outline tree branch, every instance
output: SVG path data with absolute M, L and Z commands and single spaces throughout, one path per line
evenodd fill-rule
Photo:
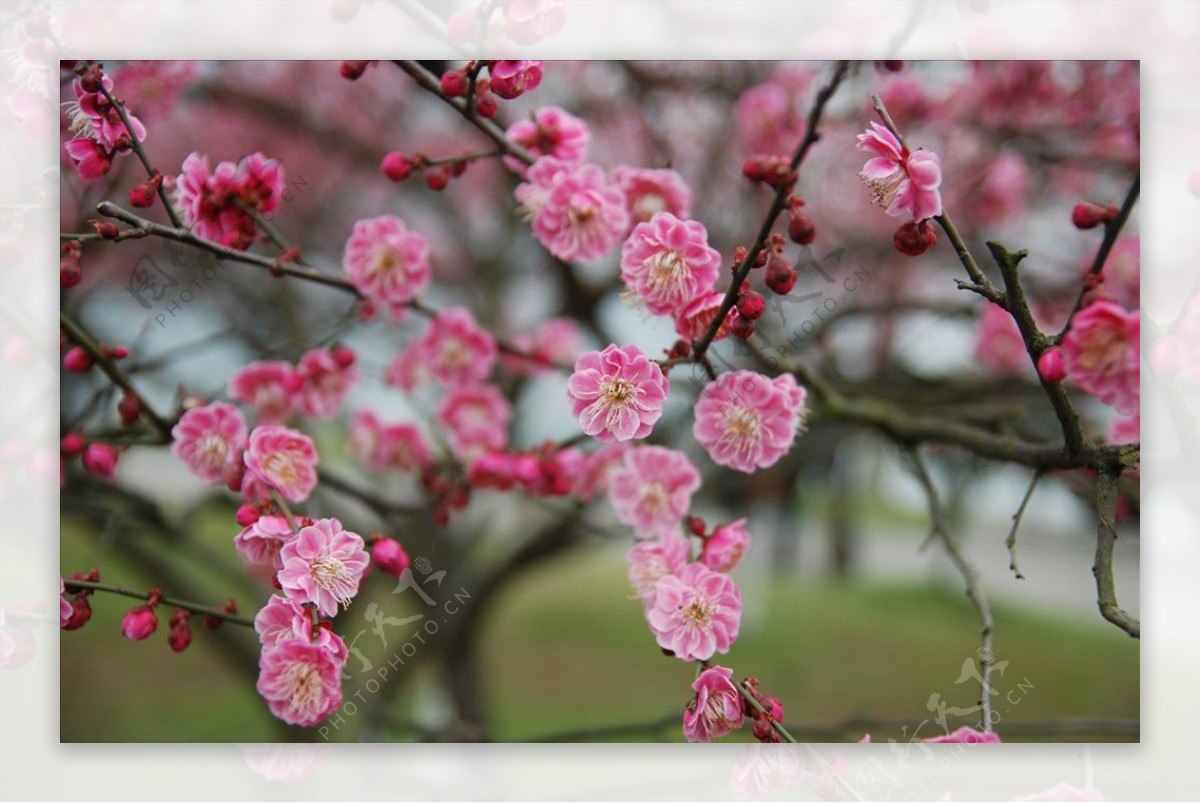
M 1113 572 L 1113 549 L 1118 536 L 1114 525 L 1118 474 L 1112 471 L 1102 471 L 1098 476 L 1096 492 L 1097 525 L 1097 542 L 1093 572 L 1096 581 L 1098 606 L 1102 616 L 1134 638 L 1140 638 L 1140 624 L 1137 618 L 1130 615 L 1119 606 L 1116 593 Z

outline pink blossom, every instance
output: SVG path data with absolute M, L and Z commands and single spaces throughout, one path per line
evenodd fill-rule
M 568 378 L 568 396 L 573 414 L 577 417 L 584 432 L 602 442 L 624 441 L 649 436 L 654 423 L 660 418 L 670 384 L 658 365 L 647 358 L 635 345 L 619 347 L 613 343 L 601 352 L 593 351 L 583 354 L 576 363 L 574 373 Z
M 686 455 L 679 451 L 659 446 L 643 446 L 630 449 L 625 455 L 621 465 L 613 469 L 609 477 L 608 495 L 618 519 L 633 528 L 637 535 L 644 538 L 663 537 L 678 533 L 679 526 L 688 509 L 694 492 L 699 489 L 701 482 L 699 473 Z
M 650 169 L 620 166 L 612 172 L 612 178 L 625 194 L 631 218 L 634 223 L 647 222 L 659 212 L 668 212 L 680 219 L 686 219 L 691 215 L 692 194 L 680 174 L 673 169 Z
M 806 389 L 797 385 L 791 374 L 784 374 L 771 380 L 750 370 L 724 373 L 704 388 L 695 406 L 694 435 L 716 463 L 747 473 L 773 465 L 789 451 L 802 423 Z
M 459 307 L 445 309 L 432 320 L 419 341 L 419 352 L 432 376 L 443 385 L 450 386 L 476 383 L 485 381 L 491 373 L 497 358 L 498 349 L 494 336 L 478 326 L 469 310 Z
M 703 336 L 711 326 L 723 303 L 725 294 L 712 290 L 696 296 L 693 300 L 677 312 L 675 327 L 679 335 L 693 341 Z M 731 327 L 738 316 L 736 305 L 728 312 L 724 321 L 717 331 L 713 342 L 727 337 Z
M 642 541 L 636 544 L 627 555 L 629 565 L 628 578 L 645 607 L 651 607 L 655 599 L 657 583 L 663 576 L 679 572 L 688 562 L 689 543 L 686 538 L 676 532 L 663 535 L 662 539 Z
M 607 491 L 609 476 L 613 470 L 621 464 L 629 447 L 627 443 L 613 443 L 586 455 L 582 463 L 577 469 L 571 493 L 582 501 L 587 502 Z
M 122 87 L 122 97 L 148 118 L 170 112 L 180 94 L 188 83 L 193 80 L 198 71 L 198 61 L 166 61 L 140 60 L 127 62 L 112 72 L 114 82 Z
M 514 190 L 514 196 L 520 204 L 520 209 L 524 217 L 531 220 L 536 219 L 551 191 L 560 179 L 571 172 L 575 166 L 574 164 L 551 156 L 544 156 L 537 159 L 523 174 L 523 181 Z
M 112 154 L 104 149 L 101 145 L 94 140 L 86 137 L 79 137 L 70 140 L 64 145 L 64 149 L 73 162 L 79 177 L 85 181 L 91 181 L 106 175 L 112 167 Z
M 244 158 L 237 164 L 226 161 L 218 163 L 215 169 L 210 167 L 207 156 L 194 152 L 183 161 L 180 175 L 175 178 L 175 201 L 182 213 L 184 221 L 195 235 L 240 250 L 248 248 L 258 235 L 255 221 L 239 204 L 249 206 L 265 213 L 273 212 L 281 202 L 284 183 L 284 172 L 278 161 L 257 152 Z
M 676 657 L 686 661 L 708 660 L 717 652 L 726 653 L 738 635 L 742 606 L 739 588 L 728 575 L 715 572 L 698 563 L 690 563 L 678 573 L 664 576 L 657 583 L 654 605 L 646 610 L 647 621 L 660 647 L 674 653 Z
M 144 640 L 155 632 L 157 625 L 157 617 L 152 606 L 142 605 L 131 609 L 124 615 L 121 627 L 122 635 L 128 640 Z
M 341 705 L 342 695 L 340 673 L 342 665 L 327 648 L 292 638 L 262 652 L 259 665 L 260 674 L 256 686 L 257 691 L 266 701 L 273 715 L 289 724 L 303 726 L 317 725 Z
M 790 87 L 780 80 L 772 80 L 747 89 L 739 98 L 735 106 L 738 138 L 745 148 L 752 153 L 779 154 L 790 154 L 795 150 L 804 137 L 806 121 L 797 108 L 798 93 L 804 86 Z
M 431 376 L 421 351 L 421 341 L 417 340 L 399 352 L 392 360 L 385 372 L 385 382 L 390 385 L 395 386 L 406 392 L 411 392 L 426 379 Z
M 508 439 L 507 428 L 512 416 L 511 406 L 500 391 L 493 385 L 455 387 L 449 390 L 437 409 L 436 418 L 446 429 L 448 441 L 452 452 L 463 462 L 469 462 L 481 452 L 503 449 Z
M 306 352 L 297 363 L 297 376 L 301 379 L 298 394 L 298 405 L 305 415 L 317 419 L 330 418 L 338 412 L 350 388 L 357 379 L 358 374 L 352 361 L 340 355 L 353 353 L 342 346 L 342 350 L 318 348 Z
M 858 135 L 858 149 L 876 155 L 865 163 L 860 176 L 870 189 L 873 201 L 885 209 L 888 215 L 897 216 L 910 215 L 914 222 L 940 215 L 943 209 L 939 189 L 941 178 L 940 161 L 935 153 L 923 150 L 909 152 L 885 126 L 872 122 L 872 130 Z
M 295 403 L 302 381 L 290 363 L 279 361 L 255 361 L 235 372 L 228 382 L 227 391 L 231 399 L 255 407 L 258 424 L 281 424 L 286 422 L 294 412 Z
M 1107 441 L 1112 444 L 1119 444 L 1136 443 L 1140 441 L 1141 430 L 1140 425 L 1140 412 L 1128 416 L 1124 416 L 1113 421 L 1109 428 L 1107 435 Z
M 234 536 L 234 546 L 251 565 L 275 571 L 283 567 L 279 552 L 284 544 L 292 539 L 294 534 L 290 524 L 284 516 L 264 515 Z
M 622 248 L 621 263 L 622 278 L 645 302 L 647 309 L 653 314 L 672 314 L 680 312 L 696 297 L 711 290 L 721 268 L 721 254 L 708 246 L 706 228 L 698 221 L 683 221 L 668 212 L 658 212 L 650 221 L 636 225 Z
M 187 410 L 172 429 L 172 452 L 187 464 L 190 470 L 203 481 L 211 483 L 219 482 L 226 483 L 238 476 L 242 463 L 242 453 L 247 441 L 247 425 L 240 411 L 232 405 L 225 402 L 214 402 Z
M 317 484 L 317 467 L 318 457 L 313 441 L 307 436 L 290 428 L 274 425 L 256 427 L 249 438 L 249 446 L 244 455 L 248 479 L 257 480 L 278 491 L 287 501 L 300 502 L 307 498 Z
M 304 643 L 311 643 L 328 651 L 340 665 L 348 657 L 348 650 L 343 640 L 328 628 L 315 626 L 308 609 L 300 602 L 273 594 L 265 606 L 255 615 L 254 626 L 264 650 L 273 648 L 284 642 L 298 640 Z
M 1029 171 L 1024 159 L 1012 152 L 1002 152 L 993 158 L 987 168 L 977 196 L 973 199 L 969 208 L 978 219 L 987 222 L 997 222 L 1014 217 L 1025 208 L 1029 187 Z
M 403 423 L 383 425 L 370 410 L 358 410 L 353 417 L 349 442 L 349 451 L 364 462 L 369 469 L 376 471 L 391 469 L 407 472 L 419 471 L 430 465 L 433 459 L 430 447 L 420 429 L 413 424 Z
M 744 706 L 742 696 L 732 679 L 733 670 L 719 666 L 713 666 L 700 673 L 692 685 L 697 697 L 689 702 L 683 716 L 683 733 L 688 742 L 710 742 L 739 729 L 744 721 Z
M 1076 314 L 1062 343 L 1062 352 L 1067 376 L 1081 389 L 1126 414 L 1137 412 L 1140 404 L 1140 341 L 1140 313 L 1127 311 L 1113 302 L 1099 301 L 1087 306 Z
M 750 542 L 750 535 L 745 526 L 746 519 L 742 518 L 716 527 L 712 533 L 705 539 L 699 561 L 714 571 L 723 572 L 731 572 L 740 562 Z
M 345 530 L 337 519 L 327 518 L 301 528 L 294 538 L 285 543 L 279 554 L 283 565 L 277 576 L 280 584 L 287 597 L 300 602 L 313 602 L 324 616 L 336 616 L 340 605 L 346 608 L 357 593 L 363 575 L 369 562 L 363 539 L 356 534 Z
M 516 346 L 528 353 L 530 358 L 507 353 L 501 355 L 501 362 L 509 373 L 518 376 L 539 371 L 554 365 L 573 363 L 579 355 L 582 333 L 579 325 L 573 318 L 557 317 L 544 322 L 535 332 L 515 336 L 512 340 Z
M 533 222 L 533 234 L 553 255 L 565 261 L 591 261 L 604 256 L 614 249 L 628 228 L 630 218 L 625 203 L 624 193 L 616 186 L 608 182 L 602 169 L 592 164 L 584 164 L 560 175 L 547 193 Z
M 284 180 L 284 172 L 279 160 L 270 158 L 259 151 L 242 158 L 238 163 L 235 175 L 236 188 L 241 202 L 269 215 L 277 210 L 283 198 Z
M 405 305 L 419 295 L 428 284 L 432 273 L 429 261 L 429 247 L 426 238 L 417 232 L 409 231 L 401 219 L 391 214 L 357 221 L 346 244 L 342 264 L 351 281 L 363 296 L 380 306 L 388 309 L 394 319 L 402 312 Z
M 581 164 L 586 157 L 590 141 L 590 132 L 586 123 L 581 119 L 556 106 L 547 106 L 534 111 L 531 119 L 518 119 L 507 128 L 506 135 L 510 141 L 522 147 L 536 157 L 553 157 L 568 167 Z M 522 174 L 525 169 L 524 163 L 511 157 L 506 157 L 506 163 Z
M 111 154 L 122 137 L 135 137 L 139 141 L 146 139 L 146 128 L 130 109 L 126 108 L 126 114 L 129 118 L 132 130 L 127 130 L 118 112 L 101 92 L 88 92 L 83 88 L 81 78 L 73 80 L 73 88 L 77 101 L 68 107 L 69 128 L 74 133 L 80 134 L 96 141 Z M 103 86 L 111 93 L 114 88 L 113 80 L 105 74 L 101 79 Z
M 1013 317 L 996 303 L 986 302 L 980 314 L 976 332 L 975 353 L 976 361 L 985 368 L 999 374 L 1015 374 L 1027 371 L 1031 363 L 1021 334 Z
M 999 743 L 1000 739 L 995 733 L 979 731 L 970 726 L 964 725 L 955 731 L 942 736 L 934 737 L 922 740 L 926 743 L 965 743 L 969 744 L 984 743 Z
M 508 0 L 505 4 L 505 33 L 515 42 L 522 45 L 532 45 L 561 30 L 566 22 L 566 3 L 561 0 Z
M 537 60 L 527 60 L 505 61 L 491 61 L 488 66 L 491 91 L 501 98 L 513 99 L 538 87 L 542 79 L 543 61 Z

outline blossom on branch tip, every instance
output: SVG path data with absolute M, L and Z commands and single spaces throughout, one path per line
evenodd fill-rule
M 488 69 L 491 91 L 502 99 L 515 99 L 526 92 L 536 89 L 542 80 L 543 60 L 500 60 L 488 62 Z
M 613 343 L 601 352 L 593 351 L 583 354 L 576 363 L 574 372 L 568 379 L 567 391 L 573 414 L 577 417 L 584 432 L 602 442 L 624 441 L 646 437 L 662 414 L 662 408 L 667 396 L 669 383 L 661 368 L 634 345 L 619 347 Z
M 264 649 L 260 658 L 257 691 L 265 700 L 273 715 L 289 724 L 303 726 L 312 726 L 321 722 L 341 705 L 342 695 L 340 672 L 342 664 L 326 648 L 298 639 L 285 641 L 270 649 Z
M 697 696 L 687 704 L 683 717 L 683 733 L 688 742 L 710 742 L 739 729 L 744 723 L 744 704 L 742 695 L 732 679 L 733 670 L 719 666 L 712 666 L 702 671 L 691 686 Z
M 874 202 L 884 208 L 888 215 L 895 216 L 909 215 L 915 223 L 942 214 L 942 204 L 939 189 L 941 178 L 940 161 L 936 154 L 923 150 L 912 152 L 902 145 L 894 134 L 882 125 L 872 121 L 872 129 L 858 135 L 858 149 L 876 155 L 865 163 L 859 175 L 870 190 Z

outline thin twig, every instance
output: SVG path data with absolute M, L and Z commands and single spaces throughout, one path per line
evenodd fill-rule
M 760 253 L 766 244 L 776 220 L 787 205 L 787 199 L 795 186 L 781 182 L 753 243 L 742 262 L 735 271 L 729 288 L 711 324 L 702 337 L 693 344 L 692 355 L 693 362 L 700 362 L 706 357 L 706 352 L 736 301 L 742 285 Z M 818 91 L 808 117 L 805 135 L 791 159 L 790 167 L 793 172 L 797 170 L 811 148 L 819 139 L 818 127 L 826 105 L 848 72 L 849 61 L 838 61 L 828 82 Z M 713 374 L 710 364 L 705 367 Z
M 130 138 L 132 148 L 144 167 L 148 177 L 153 178 L 156 171 L 148 157 L 132 126 L 123 103 L 119 100 L 101 83 L 101 91 L 110 104 L 115 108 Z M 172 224 L 177 228 L 182 228 L 183 225 L 171 203 L 161 182 L 158 183 L 156 192 Z
M 136 389 L 126 374 L 118 367 L 113 359 L 105 353 L 84 327 L 68 315 L 65 311 L 60 311 L 60 324 L 70 339 L 86 351 L 95 363 L 113 383 L 138 401 L 139 414 L 149 422 L 159 434 L 163 443 L 171 440 L 171 425 L 159 414 L 154 409 Z
M 398 60 L 393 62 L 401 69 L 410 75 L 420 86 L 445 102 L 502 149 L 505 153 L 518 159 L 528 165 L 535 161 L 535 157 L 526 149 L 510 141 L 503 129 L 493 121 L 474 114 L 473 110 L 459 99 L 446 97 L 442 92 L 439 79 L 416 61 Z
M 198 614 L 215 617 L 231 623 L 251 627 L 255 626 L 253 620 L 226 611 L 220 608 L 213 607 L 165 596 L 161 596 L 159 601 L 163 604 L 184 609 Z M 67 592 L 83 589 L 105 592 L 145 601 L 150 599 L 150 593 L 136 591 L 104 583 L 71 579 L 64 579 L 64 584 Z
M 1013 524 L 1008 535 L 1005 540 L 1005 544 L 1010 556 L 1010 569 L 1017 579 L 1025 579 L 1017 564 L 1017 535 L 1024 513 L 1038 483 L 1044 474 L 1043 470 L 1039 469 L 1034 471 L 1031 481 L 1017 510 L 1012 517 Z
M 1097 542 L 1093 572 L 1096 581 L 1098 606 L 1102 616 L 1134 638 L 1140 638 L 1140 622 L 1120 607 L 1116 595 L 1113 571 L 1113 553 L 1117 535 L 1114 522 L 1117 493 L 1117 480 L 1119 475 L 1113 470 L 1100 471 L 1096 486 L 1097 532 Z
M 949 531 L 932 477 L 918 448 L 914 446 L 905 446 L 927 499 L 931 521 L 931 534 L 942 542 L 948 556 L 964 580 L 968 597 L 978 613 L 981 624 L 981 645 L 975 654 L 981 668 L 981 685 L 980 704 L 982 711 L 982 725 L 985 732 L 992 730 L 991 709 L 994 630 L 994 621 L 989 604 L 981 589 L 978 571 L 963 555 Z

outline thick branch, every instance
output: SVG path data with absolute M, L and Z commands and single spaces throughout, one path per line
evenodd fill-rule
M 1098 607 L 1103 617 L 1135 638 L 1140 638 L 1140 624 L 1138 619 L 1125 612 L 1118 604 L 1113 573 L 1113 553 L 1117 535 L 1115 527 L 1115 513 L 1118 473 L 1105 471 L 1099 474 L 1096 491 L 1096 501 L 1098 525 L 1097 530 L 1097 542 L 1093 572 L 1096 580 Z

